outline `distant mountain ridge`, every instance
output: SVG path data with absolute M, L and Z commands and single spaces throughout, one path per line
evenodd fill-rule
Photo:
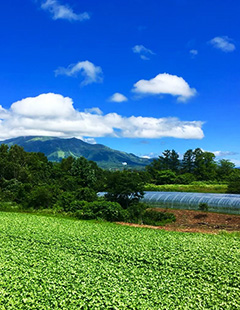
M 0 144 L 7 144 L 9 147 L 15 144 L 23 147 L 25 151 L 30 152 L 41 152 L 45 154 L 51 162 L 52 161 L 58 162 L 65 158 L 71 156 L 76 158 L 82 156 L 89 160 L 95 161 L 100 167 L 105 168 L 121 168 L 125 167 L 136 168 L 140 169 L 151 163 L 151 159 L 142 158 L 130 153 L 127 153 L 112 149 L 101 144 L 90 144 L 76 138 L 70 138 L 66 139 L 54 137 L 36 136 L 29 136 L 25 137 L 20 137 L 6 140 L 0 142 Z

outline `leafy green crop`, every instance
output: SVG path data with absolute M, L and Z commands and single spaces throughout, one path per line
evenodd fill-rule
M 239 268 L 240 262 L 239 248 L 240 240 L 237 236 L 222 235 L 212 235 L 171 232 L 129 227 L 106 223 L 99 223 L 25 214 L 6 213 L 0 212 L 0 309 L 175 309 L 240 309 L 240 292 L 239 288 L 240 278 Z

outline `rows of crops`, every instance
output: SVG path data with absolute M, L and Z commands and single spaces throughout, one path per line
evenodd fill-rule
M 122 226 L 114 224 L 86 222 L 60 218 L 46 217 L 27 214 L 0 213 L 0 309 L 182 309 L 240 309 L 240 293 L 239 289 L 240 277 L 239 269 L 240 261 L 240 255 L 239 251 L 240 241 L 237 236 L 196 234 L 188 234 Z

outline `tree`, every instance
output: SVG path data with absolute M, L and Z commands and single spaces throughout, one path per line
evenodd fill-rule
M 194 157 L 194 174 L 198 180 L 204 181 L 213 180 L 216 178 L 216 173 L 217 165 L 215 161 L 214 162 L 215 156 L 212 152 L 205 152 L 200 149 L 200 148 L 196 148 L 193 153 Z
M 192 149 L 188 149 L 190 150 L 187 150 L 184 154 L 182 162 L 182 172 L 185 173 L 193 173 L 195 164 L 194 161 L 194 157 L 195 157 Z
M 229 193 L 240 194 L 240 170 L 238 169 L 234 169 L 234 174 L 233 172 L 228 186 L 228 191 Z
M 137 172 L 126 171 L 118 172 L 113 172 L 109 174 L 107 181 L 107 192 L 108 192 L 105 196 L 108 201 L 117 202 L 124 208 L 128 208 L 131 204 L 138 203 L 140 199 L 144 196 L 143 188 L 143 184 L 141 178 Z
M 179 157 L 178 153 L 174 150 L 170 151 L 171 150 L 165 150 L 162 154 L 164 155 L 159 157 L 160 161 L 161 160 L 163 168 L 162 170 L 171 170 L 175 172 L 177 172 L 179 169 L 180 162 L 179 161 Z
M 177 176 L 176 173 L 170 170 L 164 170 L 162 171 L 158 171 L 156 178 L 156 183 L 157 185 L 168 184 L 175 184 L 177 180 Z
M 90 162 L 86 159 L 84 157 L 80 157 L 80 158 L 75 159 L 72 164 L 72 166 L 70 172 L 72 176 L 77 177 L 77 183 L 82 187 L 94 187 L 96 184 L 97 179 L 96 176 L 95 169 L 91 162 Z
M 223 159 L 219 161 L 217 168 L 217 176 L 219 181 L 227 181 L 231 178 L 231 174 L 232 174 L 234 170 L 235 164 L 228 160 L 224 159 Z
M 46 185 L 44 186 L 35 186 L 33 190 L 30 192 L 28 202 L 28 207 L 37 209 L 42 208 L 51 208 L 54 201 L 54 197 L 53 190 L 50 186 Z
M 165 150 L 162 154 L 162 156 L 159 156 L 158 159 L 154 159 L 150 165 L 146 168 L 148 173 L 153 177 L 155 183 L 156 183 L 159 176 L 159 172 L 162 171 L 170 170 L 175 173 L 177 173 L 179 171 L 180 167 L 179 155 L 178 154 L 175 150 L 169 151 L 171 150 Z

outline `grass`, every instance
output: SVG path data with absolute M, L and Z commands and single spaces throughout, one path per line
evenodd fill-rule
M 189 192 L 210 193 L 226 193 L 227 191 L 227 185 L 225 184 L 208 184 L 201 182 L 195 182 L 192 184 L 187 184 L 189 185 L 181 184 L 168 184 L 164 185 L 146 184 L 144 190 L 147 191 L 152 191 L 181 192 Z
M 135 228 L 113 224 L 72 220 L 64 218 L 37 216 L 31 214 L 0 212 L 0 309 L 175 309 L 239 309 L 240 305 L 239 285 L 240 281 L 239 265 L 240 261 L 239 253 L 240 239 L 238 235 L 210 235 L 159 231 L 141 228 Z

